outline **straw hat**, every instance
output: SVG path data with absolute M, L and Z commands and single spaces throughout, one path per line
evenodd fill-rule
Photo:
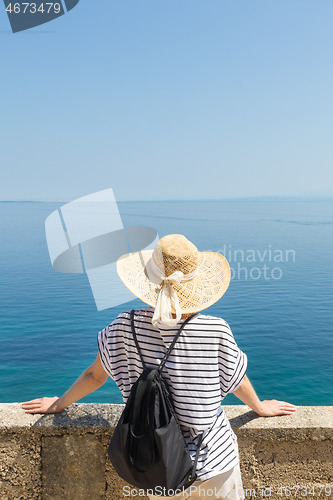
M 171 234 L 160 239 L 154 250 L 145 250 L 122 255 L 117 262 L 117 271 L 120 278 L 133 294 L 149 305 L 155 307 L 155 313 L 151 323 L 157 325 L 159 320 L 169 325 L 175 325 L 180 319 L 182 313 L 190 313 L 197 312 L 206 308 L 218 301 L 227 289 L 230 281 L 230 267 L 224 256 L 215 252 L 199 252 L 196 246 L 188 240 L 185 236 L 177 234 Z M 176 314 L 176 319 L 172 318 L 172 312 Z

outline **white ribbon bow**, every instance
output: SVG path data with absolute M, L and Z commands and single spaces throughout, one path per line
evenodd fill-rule
M 172 284 L 178 284 L 181 282 L 189 281 L 194 278 L 198 271 L 197 269 L 191 273 L 185 274 L 181 271 L 176 271 L 167 277 L 152 258 L 148 261 L 147 266 L 148 277 L 151 272 L 157 277 L 158 277 L 162 286 L 159 292 L 152 321 L 153 326 L 157 326 L 159 321 L 169 326 L 175 326 L 181 318 L 181 310 L 177 294 L 173 288 Z M 175 310 L 176 318 L 172 318 L 172 308 Z

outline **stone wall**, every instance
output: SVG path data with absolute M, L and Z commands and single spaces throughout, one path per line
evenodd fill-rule
M 124 482 L 117 477 L 107 457 L 106 451 L 115 425 L 123 408 L 123 405 L 95 404 L 74 404 L 59 414 L 45 415 L 26 414 L 19 403 L 0 404 L 0 500 L 86 500 L 138 498 L 139 490 L 128 496 L 129 489 L 123 490 Z M 271 497 L 275 499 L 294 498 L 333 498 L 333 407 L 300 407 L 293 415 L 268 418 L 259 417 L 245 405 L 224 407 L 238 439 L 243 483 L 247 499 Z

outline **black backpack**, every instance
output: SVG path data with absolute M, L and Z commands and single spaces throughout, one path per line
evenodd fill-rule
M 196 466 L 203 437 L 200 433 L 196 455 L 193 463 L 172 403 L 171 394 L 161 373 L 168 357 L 180 334 L 185 326 L 195 314 L 186 319 L 182 324 L 174 338 L 158 368 L 150 368 L 145 365 L 136 336 L 134 325 L 134 311 L 131 310 L 131 324 L 134 340 L 143 365 L 143 372 L 133 385 L 124 410 L 116 427 L 108 449 L 110 459 L 117 473 L 126 481 L 132 485 L 145 490 L 149 489 L 159 495 L 170 496 L 190 486 L 196 480 Z

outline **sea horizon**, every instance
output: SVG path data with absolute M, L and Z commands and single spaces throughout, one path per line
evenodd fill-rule
M 322 196 L 310 195 L 299 196 L 293 195 L 282 195 L 280 196 L 248 196 L 216 198 L 211 198 L 167 199 L 169 198 L 161 199 L 136 199 L 126 200 L 119 199 L 118 203 L 130 203 L 134 202 L 139 203 L 147 203 L 152 202 L 156 203 L 163 202 L 200 202 L 204 202 L 217 201 L 221 202 L 242 201 L 279 201 L 283 202 L 288 201 L 333 201 L 333 195 L 320 195 Z M 29 199 L 25 200 L 21 199 L 16 200 L 14 199 L 10 199 L 6 200 L 0 200 L 0 203 L 68 203 L 73 200 L 43 199 L 37 199 L 39 200 Z

